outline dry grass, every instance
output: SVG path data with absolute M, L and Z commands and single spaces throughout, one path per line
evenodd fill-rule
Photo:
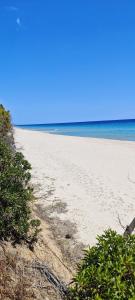
M 41 205 L 40 204 L 36 204 L 36 213 L 37 217 L 41 220 L 45 220 L 48 224 L 53 238 L 57 244 L 57 245 L 61 250 L 64 260 L 68 265 L 72 265 L 73 269 L 75 269 L 77 264 L 83 256 L 83 250 L 86 246 L 82 243 L 77 241 L 75 237 L 77 230 L 76 225 L 68 220 L 61 220 L 58 216 L 59 214 L 64 213 L 65 213 L 67 208 L 66 204 L 58 200 L 55 204 L 46 206 L 45 208 Z M 53 217 L 53 213 L 57 212 L 57 216 Z
M 18 300 L 35 299 L 35 297 L 34 292 L 32 288 L 32 284 L 30 279 L 23 271 L 22 267 L 24 262 L 20 261 L 18 257 L 19 256 L 15 256 L 8 252 L 2 249 L 1 248 L 0 255 L 0 299 L 3 300 L 9 300 L 7 299 Z
M 40 272 L 32 267 L 34 262 L 35 261 L 27 261 L 26 259 L 22 259 L 20 255 L 21 247 L 19 250 L 13 249 L 11 245 L 0 246 L 0 300 L 29 300 L 33 299 L 40 300 L 46 299 L 47 300 L 60 300 L 61 298 L 58 292 L 54 288 L 40 273 Z M 8 250 L 5 249 L 8 248 Z

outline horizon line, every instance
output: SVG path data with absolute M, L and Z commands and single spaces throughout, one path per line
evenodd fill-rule
M 116 119 L 106 120 L 102 120 L 86 121 L 77 121 L 63 122 L 47 123 L 41 123 L 25 124 L 13 124 L 13 126 L 35 126 L 50 125 L 68 125 L 79 124 L 88 123 L 86 124 L 91 123 L 98 123 L 113 122 L 131 121 L 135 121 L 135 118 L 130 118 L 132 119 Z

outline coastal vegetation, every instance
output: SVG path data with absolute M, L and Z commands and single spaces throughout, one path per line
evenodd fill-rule
M 11 119 L 9 111 L 6 111 L 1 103 L 0 108 L 0 136 L 1 138 L 5 138 L 8 134 L 10 134 L 12 130 Z
M 85 251 L 84 257 L 78 268 L 77 274 L 74 279 L 74 286 L 71 290 L 71 298 L 69 299 L 78 300 L 90 299 L 97 300 L 135 300 L 135 235 L 128 235 L 125 237 L 111 230 L 107 230 L 103 235 L 98 237 L 98 241 L 96 245 L 92 247 Z
M 38 228 L 40 224 L 39 220 L 31 220 L 31 215 L 30 202 L 33 200 L 32 189 L 30 186 L 30 177 L 31 179 L 30 171 L 31 167 L 29 163 L 25 159 L 22 153 L 16 151 L 15 147 L 13 147 L 14 143 L 13 136 L 13 129 L 12 127 L 10 113 L 4 109 L 5 108 L 0 104 L 0 240 L 11 240 L 15 242 L 19 242 L 21 240 L 26 240 L 31 246 L 36 240 L 39 229 Z
M 14 145 L 13 130 L 11 120 L 11 116 L 9 111 L 6 111 L 2 104 L 0 104 L 0 141 L 3 141 L 7 143 L 10 147 L 11 149 Z

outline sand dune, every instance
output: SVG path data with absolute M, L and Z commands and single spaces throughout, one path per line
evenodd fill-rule
M 33 167 L 32 174 L 32 179 L 33 183 L 38 184 L 38 195 L 41 197 L 39 201 L 45 206 L 54 205 L 55 207 L 62 202 L 61 211 L 55 210 L 52 211 L 52 216 L 57 216 L 63 220 L 69 220 L 77 225 L 77 229 L 76 238 L 86 244 L 92 245 L 95 241 L 96 235 L 101 233 L 109 227 L 116 230 L 121 233 L 123 230 L 118 220 L 118 214 L 122 223 L 125 227 L 129 223 L 135 215 L 135 142 L 117 141 L 110 140 L 53 135 L 41 132 L 18 129 L 15 129 L 15 138 L 17 147 L 20 148 Z

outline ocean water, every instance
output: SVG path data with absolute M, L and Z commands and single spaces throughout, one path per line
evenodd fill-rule
M 23 125 L 19 125 L 16 127 L 18 127 L 31 130 L 42 131 L 47 132 L 51 134 L 56 134 L 72 136 L 88 137 L 101 138 L 118 140 L 122 140 L 135 141 L 135 119 L 131 119 L 133 120 L 125 120 L 107 121 L 85 122 L 68 123 L 44 124 Z

